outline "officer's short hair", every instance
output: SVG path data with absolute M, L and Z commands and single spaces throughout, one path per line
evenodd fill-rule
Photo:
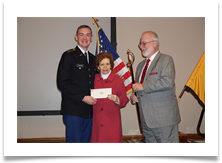
M 90 29 L 91 33 L 92 36 L 92 31 L 90 27 L 87 25 L 82 25 L 78 27 L 76 31 L 76 36 L 78 34 L 79 30 L 79 29 L 86 28 Z

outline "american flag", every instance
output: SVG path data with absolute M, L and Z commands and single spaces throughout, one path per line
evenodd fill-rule
M 123 76 L 125 81 L 124 80 L 125 89 L 126 87 L 126 92 L 128 95 L 131 91 L 132 93 L 132 80 L 131 75 L 129 71 L 126 67 L 124 63 L 123 63 L 121 59 L 115 50 L 106 36 L 104 32 L 100 26 L 97 31 L 97 40 L 96 55 L 102 52 L 107 52 L 112 54 L 114 59 L 114 67 L 112 71 L 118 74 Z

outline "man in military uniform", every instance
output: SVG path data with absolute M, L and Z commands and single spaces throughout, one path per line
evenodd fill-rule
M 91 133 L 92 125 L 92 105 L 96 104 L 96 99 L 90 96 L 90 89 L 94 89 L 95 64 L 95 56 L 88 51 L 88 48 L 93 38 L 92 31 L 90 27 L 86 25 L 82 25 L 78 27 L 76 32 L 75 39 L 78 45 L 74 48 L 66 51 L 63 53 L 58 67 L 57 78 L 57 85 L 62 95 L 61 112 L 63 115 L 63 120 L 66 127 L 66 143 L 85 143 L 90 142 Z

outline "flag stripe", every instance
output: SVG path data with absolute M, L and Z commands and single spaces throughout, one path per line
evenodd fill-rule
M 122 70 L 125 66 L 123 62 L 122 61 L 119 65 L 115 66 L 114 67 L 113 71 L 116 72 L 118 72 Z M 125 73 L 125 72 L 124 71 L 124 73 Z
M 127 94 L 128 94 L 132 92 L 133 90 L 132 89 L 132 85 L 128 85 L 127 87 L 126 85 L 126 90 L 129 90 L 125 92 L 127 92 Z
M 117 65 L 121 63 L 123 61 L 119 58 L 116 58 L 118 59 L 114 60 L 115 65 Z
M 130 78 L 126 79 L 124 82 L 125 86 L 126 86 L 131 84 L 132 86 L 132 82 Z

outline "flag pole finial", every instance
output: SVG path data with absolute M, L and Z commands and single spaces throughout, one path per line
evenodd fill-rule
M 134 63 L 135 59 L 135 57 L 133 53 L 128 49 L 127 52 L 128 57 L 128 61 L 127 66 L 129 67 Z
M 98 23 L 97 23 L 99 20 L 93 17 L 92 18 L 92 23 L 94 26 L 95 22 L 98 28 L 100 27 Z

